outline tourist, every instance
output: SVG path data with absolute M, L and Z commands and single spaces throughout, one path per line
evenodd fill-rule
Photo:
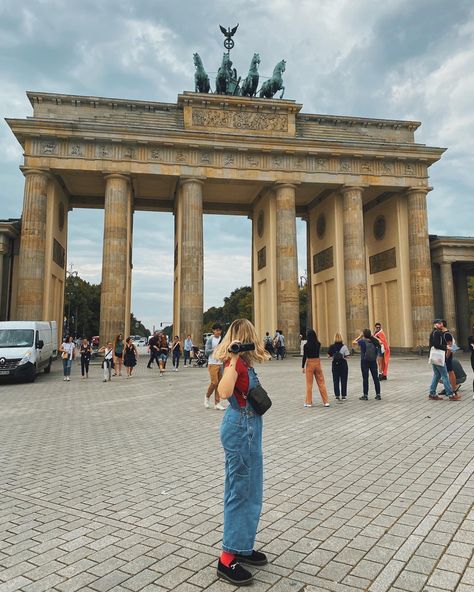
M 123 353 L 123 363 L 126 369 L 126 378 L 128 379 L 132 377 L 133 369 L 137 364 L 139 354 L 137 349 L 133 342 L 131 337 L 127 337 Z
M 444 358 L 443 363 L 439 365 L 432 362 L 433 377 L 431 383 L 429 393 L 429 400 L 442 400 L 442 397 L 436 394 L 436 390 L 439 380 L 442 380 L 447 396 L 452 400 L 458 400 L 457 395 L 454 394 L 449 380 L 445 363 L 445 355 Z M 433 323 L 434 327 L 429 337 L 429 344 L 430 350 L 433 348 L 446 352 L 448 348 L 443 332 L 443 319 L 435 319 Z
M 103 374 L 103 382 L 111 381 L 112 371 L 114 365 L 114 361 L 113 357 L 114 351 L 113 343 L 110 341 L 108 341 L 106 346 L 102 346 L 98 351 L 100 353 L 104 353 L 104 358 L 102 362 Z
M 443 319 L 442 322 L 442 328 L 443 338 L 446 343 L 447 347 L 445 355 L 446 359 L 445 361 L 446 365 L 446 369 L 451 387 L 452 390 L 455 396 L 460 388 L 461 387 L 457 385 L 457 381 L 453 365 L 453 360 L 454 352 L 459 348 L 455 345 L 455 341 L 452 332 L 448 329 L 447 325 L 447 321 Z M 446 390 L 439 394 L 447 395 Z M 461 395 L 457 395 L 457 399 L 455 400 L 461 399 Z
M 63 363 L 63 369 L 64 381 L 70 381 L 70 378 L 72 362 L 75 357 L 75 346 L 72 335 L 68 335 L 64 340 L 59 349 Z
M 183 352 L 184 350 L 184 362 L 183 364 L 185 368 L 187 366 L 186 363 L 188 360 L 188 367 L 191 367 L 191 354 L 193 351 L 193 347 L 194 347 L 191 335 L 187 335 L 186 339 L 184 341 Z
M 387 380 L 388 374 L 388 369 L 390 357 L 390 349 L 387 338 L 383 330 L 380 322 L 376 322 L 375 325 L 374 337 L 381 343 L 377 359 L 378 366 L 379 372 L 379 380 Z
M 158 336 L 158 340 L 157 344 L 158 350 L 158 357 L 160 373 L 160 376 L 163 377 L 166 366 L 169 351 L 169 347 L 167 338 L 165 334 L 159 332 Z
M 180 357 L 181 357 L 181 344 L 179 338 L 179 336 L 175 336 L 171 346 L 172 362 L 173 367 L 175 372 L 179 371 L 178 370 Z
M 468 338 L 468 345 L 470 353 L 471 359 L 471 366 L 474 373 L 474 326 L 473 324 L 471 334 Z M 473 380 L 473 400 L 474 398 L 474 378 Z
M 116 336 L 114 343 L 114 348 L 115 364 L 117 367 L 114 372 L 114 376 L 118 375 L 121 376 L 122 364 L 123 360 L 124 340 L 123 336 L 124 335 L 120 334 Z
M 320 354 L 321 345 L 314 330 L 310 329 L 307 332 L 307 340 L 303 348 L 302 371 L 305 375 L 306 379 L 306 395 L 304 407 L 308 408 L 313 406 L 312 396 L 313 378 L 315 378 L 317 383 L 318 388 L 325 408 L 330 406 L 327 393 L 323 372 L 321 367 Z
M 359 345 L 361 356 L 361 370 L 363 381 L 363 395 L 358 399 L 363 400 L 368 400 L 369 381 L 368 380 L 369 370 L 372 376 L 376 393 L 375 398 L 377 400 L 381 400 L 381 393 L 380 382 L 378 377 L 377 356 L 379 353 L 380 343 L 376 338 L 372 336 L 370 329 L 364 329 L 362 333 L 353 341 L 353 345 Z
M 274 357 L 275 351 L 274 345 L 273 344 L 273 340 L 268 331 L 267 330 L 264 340 L 264 347 L 271 357 Z
M 286 354 L 285 342 L 285 338 L 281 329 L 278 329 L 276 332 L 273 343 L 276 351 L 276 359 L 283 359 Z
M 240 564 L 263 567 L 268 561 L 264 553 L 254 550 L 255 539 L 262 508 L 263 490 L 262 417 L 254 412 L 246 397 L 250 390 L 260 384 L 252 364 L 265 361 L 269 358 L 251 322 L 246 319 L 239 319 L 232 322 L 224 339 L 214 350 L 214 360 L 224 363 L 225 368 L 219 388 L 222 398 L 230 400 L 221 425 L 220 436 L 225 455 L 224 515 L 222 549 L 217 568 L 217 576 L 235 585 L 249 584 L 253 578 L 252 574 Z M 255 343 L 255 350 L 239 353 L 229 353 L 229 346 L 239 343 Z
M 82 341 L 80 349 L 81 363 L 81 371 L 82 379 L 88 378 L 89 366 L 92 353 L 92 349 L 88 340 L 85 337 Z
M 148 350 L 150 357 L 147 366 L 149 370 L 154 360 L 159 367 L 158 354 L 159 356 L 158 343 L 158 332 L 155 331 L 153 335 L 150 338 L 148 342 Z
M 222 365 L 221 361 L 213 356 L 214 349 L 221 343 L 222 337 L 222 327 L 219 323 L 215 323 L 212 327 L 213 334 L 207 340 L 205 346 L 205 354 L 208 359 L 208 370 L 210 378 L 210 383 L 205 395 L 204 404 L 205 408 L 211 408 L 209 400 L 212 394 L 214 393 L 215 404 L 213 408 L 219 410 L 224 410 L 225 408 L 220 402 L 218 387 L 222 371 Z
M 344 344 L 342 336 L 339 332 L 336 332 L 333 344 L 331 344 L 328 350 L 328 357 L 332 358 L 332 370 L 335 398 L 339 401 L 342 395 L 342 401 L 347 399 L 348 366 L 346 359 L 350 354 L 348 347 Z

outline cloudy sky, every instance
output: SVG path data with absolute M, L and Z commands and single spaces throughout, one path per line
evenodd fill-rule
M 304 112 L 415 120 L 423 122 L 415 140 L 434 146 L 449 147 L 442 160 L 429 169 L 434 190 L 428 195 L 430 233 L 474 236 L 474 5 L 472 0 L 225 0 L 80 0 L 0 0 L 0 114 L 4 117 L 25 117 L 32 113 L 24 91 L 28 90 L 174 102 L 179 92 L 194 89 L 192 54 L 198 50 L 209 73 L 217 69 L 222 55 L 222 35 L 217 27 L 240 24 L 233 53 L 234 66 L 245 74 L 253 51 L 261 53 L 261 75 L 270 75 L 275 63 L 284 57 L 288 61 L 285 75 L 286 97 L 302 102 Z M 171 214 L 137 212 L 134 223 L 133 312 L 149 326 L 172 320 L 172 288 L 173 226 Z M 205 215 L 205 307 L 218 304 L 236 287 L 250 284 L 250 223 L 246 219 Z M 97 211 L 77 210 L 70 213 L 69 262 L 88 281 L 100 281 L 103 216 Z M 3 120 L 0 125 L 0 218 L 20 217 L 22 204 L 23 178 L 18 168 L 22 152 Z M 305 272 L 304 226 L 298 223 L 300 274 Z M 211 248 L 219 242 L 230 265 L 223 266 Z

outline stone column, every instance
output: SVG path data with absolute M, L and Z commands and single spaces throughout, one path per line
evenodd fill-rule
M 364 230 L 363 207 L 363 187 L 357 186 L 346 186 L 342 188 L 343 210 L 344 263 L 344 273 L 346 304 L 346 339 L 349 344 L 365 328 L 369 326 L 367 275 Z
M 34 169 L 27 169 L 23 170 L 25 177 L 25 182 L 18 270 L 18 281 L 16 315 L 17 320 L 43 320 L 44 302 L 45 270 L 46 229 L 47 209 L 47 195 L 49 175 L 46 171 Z
M 196 178 L 185 178 L 181 180 L 180 192 L 181 230 L 181 244 L 177 246 L 181 251 L 180 288 L 180 300 L 179 304 L 180 318 L 179 334 L 182 338 L 191 333 L 194 343 L 200 343 L 202 339 L 203 297 L 203 181 Z
M 121 174 L 110 174 L 105 177 L 106 182 L 105 195 L 102 276 L 100 318 L 100 344 L 105 345 L 108 340 L 113 340 L 117 334 L 125 332 L 127 315 L 131 314 L 126 305 L 127 283 L 129 277 L 128 262 L 128 227 L 130 211 L 129 204 L 129 178 Z
M 413 349 L 417 349 L 421 346 L 427 346 L 428 337 L 432 328 L 433 314 L 433 297 L 431 267 L 426 200 L 427 188 L 412 188 L 407 191 L 408 217 L 408 230 L 410 277 L 413 332 Z
M 449 329 L 456 333 L 456 313 L 453 276 L 452 265 L 450 262 L 443 262 L 440 264 L 441 278 L 441 285 L 443 301 L 443 316 L 447 323 Z
M 453 271 L 453 278 L 455 287 L 456 303 L 456 323 L 457 327 L 456 341 L 459 347 L 462 347 L 465 351 L 467 348 L 467 338 L 471 333 L 468 282 L 468 275 L 466 270 L 461 267 Z
M 277 268 L 276 272 L 277 286 L 277 328 L 282 330 L 286 340 L 286 347 L 288 351 L 299 351 L 299 338 L 300 330 L 299 307 L 298 272 L 296 229 L 295 192 L 296 185 L 285 183 L 278 183 L 275 188 L 276 198 L 276 254 Z

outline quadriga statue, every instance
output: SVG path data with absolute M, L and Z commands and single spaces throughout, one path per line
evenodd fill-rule
M 205 70 L 201 59 L 198 53 L 194 53 L 193 56 L 194 64 L 196 68 L 195 75 L 195 92 L 204 93 L 209 93 L 210 89 L 210 81 L 208 76 Z

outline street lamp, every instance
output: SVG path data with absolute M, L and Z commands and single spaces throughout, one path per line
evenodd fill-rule
M 66 293 L 68 297 L 68 304 L 67 327 L 67 334 L 70 335 L 71 325 L 71 298 L 74 293 L 74 288 L 78 286 L 77 277 L 78 279 L 78 273 L 75 269 L 74 271 L 72 262 L 70 265 L 70 270 L 66 270 L 66 284 L 68 289 Z M 77 306 L 76 308 L 76 316 L 75 321 L 76 331 L 77 333 Z

